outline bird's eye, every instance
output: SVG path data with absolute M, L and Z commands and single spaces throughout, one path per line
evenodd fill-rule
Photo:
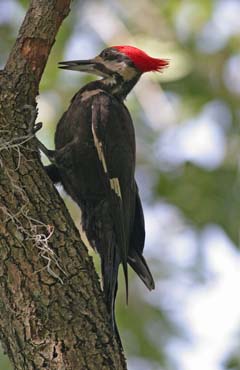
M 111 51 L 109 49 L 105 49 L 105 51 L 104 49 L 100 55 L 102 58 L 109 58 L 107 57 L 111 56 Z

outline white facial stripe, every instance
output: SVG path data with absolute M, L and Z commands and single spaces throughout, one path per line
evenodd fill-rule
M 113 61 L 115 60 L 109 61 L 105 60 L 104 62 L 102 59 L 102 64 L 103 62 L 106 67 L 106 68 L 121 75 L 125 81 L 127 80 L 131 80 L 136 74 L 136 70 L 132 67 L 128 66 L 124 61 L 119 62 Z
M 95 89 L 97 90 L 92 90 L 83 92 L 81 96 L 81 101 L 84 101 L 93 96 L 97 94 L 101 91 L 103 90 L 99 89 Z
M 107 169 L 106 162 L 104 154 L 102 147 L 102 143 L 98 139 L 94 128 L 92 124 L 92 131 L 95 147 L 96 147 L 99 159 L 102 164 L 103 168 L 105 173 L 107 173 Z
M 115 76 L 111 76 L 107 77 L 108 78 L 102 80 L 102 82 L 106 85 L 114 86 L 116 84 L 116 80 Z
M 122 199 L 121 192 L 120 184 L 118 178 L 114 178 L 110 179 L 110 184 L 111 188 L 116 194 L 118 196 Z

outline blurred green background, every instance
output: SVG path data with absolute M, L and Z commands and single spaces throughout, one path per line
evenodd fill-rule
M 129 2 L 125 0 L 85 1 L 75 0 L 72 5 L 72 12 L 64 23 L 59 33 L 42 80 L 39 99 L 39 120 L 45 123 L 39 136 L 46 145 L 53 148 L 53 137 L 57 121 L 67 107 L 72 96 L 82 85 L 91 80 L 92 76 L 74 72 L 58 71 L 57 61 L 88 58 L 98 54 L 106 45 L 129 44 L 143 49 L 153 56 L 170 58 L 170 68 L 162 74 L 154 73 L 144 76 L 126 101 L 134 120 L 137 139 L 137 167 L 136 176 L 144 206 L 147 236 L 145 254 L 156 280 L 156 290 L 149 293 L 135 276 L 131 274 L 129 306 L 125 306 L 124 284 L 121 284 L 117 302 L 117 320 L 128 360 L 129 370 L 207 370 L 240 369 L 239 337 L 240 315 L 240 303 L 238 297 L 240 278 L 239 234 L 240 199 L 239 149 L 240 45 L 240 0 L 178 0 L 142 0 Z M 13 0 L 0 0 L 0 67 L 4 66 L 29 2 Z M 59 188 L 77 224 L 78 220 L 78 209 Z M 0 370 L 12 369 L 5 355 L 0 356 Z

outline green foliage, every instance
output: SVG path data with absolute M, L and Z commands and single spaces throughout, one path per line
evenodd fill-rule
M 0 347 L 0 369 L 7 370 L 11 370 L 13 369 L 11 364 L 8 358 L 4 353 L 2 349 Z
M 187 162 L 178 173 L 161 173 L 156 187 L 156 193 L 160 196 L 181 209 L 188 221 L 201 228 L 208 224 L 218 224 L 223 228 L 237 245 L 239 240 L 240 197 L 239 196 L 238 169 L 231 166 L 226 166 L 210 171 L 206 171 Z

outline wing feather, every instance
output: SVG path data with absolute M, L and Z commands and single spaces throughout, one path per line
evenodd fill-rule
M 111 174 L 110 170 L 114 165 L 110 153 L 107 152 L 108 144 L 107 140 L 111 140 L 108 136 L 108 123 L 109 118 L 106 109 L 104 109 L 104 100 L 105 96 L 101 95 L 97 95 L 93 101 L 92 106 L 92 124 L 91 128 L 96 149 L 100 165 L 100 175 L 105 187 L 107 199 L 109 204 L 113 221 L 116 238 L 117 247 L 116 251 L 120 258 L 120 262 L 122 263 L 125 280 L 126 290 L 126 296 L 128 300 L 128 281 L 127 258 L 127 251 L 126 238 L 124 226 L 123 203 L 122 198 L 120 180 Z M 117 281 L 117 276 L 113 276 L 113 274 L 117 275 L 118 271 L 118 264 L 119 264 L 117 256 L 113 257 L 114 255 L 113 251 L 105 250 L 102 257 L 101 255 L 107 276 L 103 276 L 103 280 L 105 281 L 105 288 L 111 292 L 107 292 L 107 296 L 111 297 L 110 301 L 115 299 L 115 292 Z

